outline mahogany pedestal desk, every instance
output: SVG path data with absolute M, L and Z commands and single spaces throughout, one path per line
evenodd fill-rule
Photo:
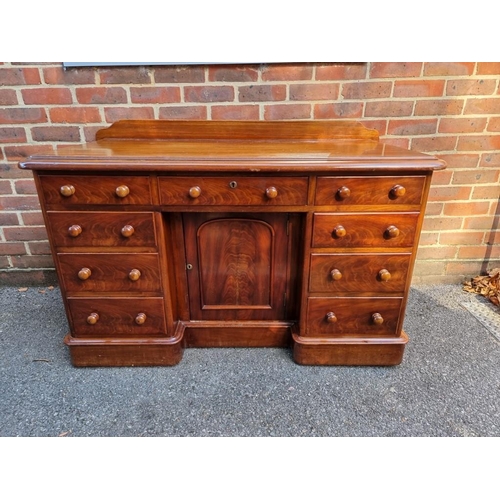
M 444 168 L 444 162 L 434 157 L 378 143 L 378 133 L 355 122 L 307 121 L 263 122 L 155 121 L 120 121 L 98 132 L 95 143 L 62 148 L 51 156 L 32 156 L 19 165 L 33 170 L 70 329 L 66 339 L 74 366 L 116 366 L 173 365 L 180 362 L 185 347 L 292 347 L 294 362 L 307 365 L 399 365 L 408 337 L 402 329 L 411 276 L 433 170 Z

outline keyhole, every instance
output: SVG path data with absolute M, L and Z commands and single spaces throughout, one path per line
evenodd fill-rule
M 191 270 L 193 269 L 193 265 L 191 264 L 187 264 L 186 267 L 187 270 Z
M 233 189 L 237 187 L 237 182 L 235 181 L 231 181 L 229 184 L 230 188 L 234 188 Z

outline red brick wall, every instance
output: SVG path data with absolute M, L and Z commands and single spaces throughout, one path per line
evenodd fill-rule
M 448 170 L 436 173 L 431 191 L 414 277 L 414 282 L 454 282 L 500 265 L 500 233 L 497 229 L 500 215 L 498 207 L 500 163 L 500 63 L 410 63 L 244 65 L 240 66 L 189 66 L 85 68 L 64 70 L 61 63 L 0 63 L 0 283 L 43 282 L 53 266 L 31 174 L 17 169 L 17 162 L 32 153 L 49 152 L 66 143 L 81 143 L 93 139 L 97 130 L 119 119 L 140 118 L 221 120 L 340 119 L 358 120 L 378 130 L 382 141 L 403 147 L 436 154 L 448 162 Z

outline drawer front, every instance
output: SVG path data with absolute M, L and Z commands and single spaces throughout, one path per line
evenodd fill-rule
M 156 247 L 156 241 L 155 228 L 153 214 L 146 212 L 73 212 L 48 212 L 47 215 L 53 243 L 58 247 L 83 247 L 87 246 L 98 247 Z
M 347 205 L 421 205 L 425 181 L 425 176 L 391 177 L 381 177 L 318 177 L 315 196 L 315 205 L 336 205 L 340 206 Z
M 161 205 L 168 205 L 249 205 L 270 206 L 303 205 L 307 204 L 308 177 L 235 177 L 161 177 L 159 180 Z
M 151 205 L 152 201 L 149 176 L 101 176 L 59 175 L 41 175 L 40 179 L 44 200 L 50 206 L 72 207 L 78 205 L 98 204 L 111 205 Z
M 411 254 L 311 254 L 309 292 L 323 292 L 354 293 L 373 292 L 377 293 L 390 292 L 404 292 L 410 262 Z
M 309 298 L 307 316 L 307 334 L 311 336 L 319 335 L 342 336 L 397 336 L 399 317 L 402 304 L 402 298 Z
M 383 248 L 412 247 L 414 242 L 419 213 L 390 213 L 350 214 L 314 213 L 312 247 L 347 248 L 359 248 L 378 247 Z
M 158 254 L 123 254 L 61 253 L 57 256 L 65 288 L 68 293 L 81 292 L 161 292 L 161 277 Z
M 166 329 L 163 299 L 159 298 L 71 298 L 67 301 L 75 336 L 128 336 L 161 335 L 166 334 Z

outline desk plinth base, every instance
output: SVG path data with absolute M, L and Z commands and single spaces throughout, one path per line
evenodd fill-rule
M 405 345 L 408 341 L 408 337 L 404 331 L 400 336 L 395 338 L 359 338 L 349 339 L 345 338 L 329 339 L 323 339 L 303 337 L 293 333 L 293 357 L 295 362 L 302 365 L 333 365 L 356 366 L 388 366 L 397 365 L 402 362 Z

